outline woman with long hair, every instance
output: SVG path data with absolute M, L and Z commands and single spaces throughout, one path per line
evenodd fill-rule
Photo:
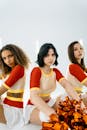
M 6 96 L 2 103 L 1 101 L 0 108 L 0 123 L 8 124 L 6 125 L 10 128 L 17 126 L 16 125 L 22 126 L 24 122 L 23 119 L 23 98 L 25 83 L 25 77 L 26 79 L 25 70 L 27 69 L 30 62 L 28 58 L 22 49 L 17 46 L 13 44 L 6 44 L 0 51 L 0 63 L 2 71 L 4 75 L 4 81 L 0 87 L 0 96 L 2 96 L 5 92 L 6 94 Z
M 84 48 L 82 44 L 78 41 L 73 41 L 75 42 L 70 43 L 68 47 L 68 56 L 71 63 L 70 63 L 68 67 L 67 78 L 69 82 L 73 85 L 76 92 L 80 95 L 84 102 L 87 107 L 87 92 L 85 93 L 84 94 L 83 87 L 83 86 L 87 87 L 87 69 L 85 65 L 84 58 Z

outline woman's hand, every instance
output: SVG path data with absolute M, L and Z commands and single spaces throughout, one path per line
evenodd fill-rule
M 87 114 L 87 108 L 84 104 L 82 100 L 81 103 L 81 107 L 84 113 Z

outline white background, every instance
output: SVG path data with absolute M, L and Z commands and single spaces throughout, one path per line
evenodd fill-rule
M 86 53 L 87 47 L 87 0 L 0 0 L 0 36 L 2 40 L 0 44 L 0 49 L 3 45 L 11 43 L 19 46 L 24 49 L 24 50 L 31 60 L 33 62 L 37 61 L 36 60 L 37 51 L 42 44 L 46 42 L 50 42 L 54 44 L 58 52 L 59 56 L 58 60 L 59 64 L 58 67 L 64 75 L 66 74 L 67 64 L 68 66 L 69 62 L 67 54 L 67 48 L 70 42 L 75 41 L 73 40 L 78 40 L 82 39 L 84 44 L 85 50 L 85 61 L 87 65 L 87 51 Z

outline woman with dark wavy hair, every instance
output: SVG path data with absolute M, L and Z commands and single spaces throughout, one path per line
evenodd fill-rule
M 59 97 L 55 99 L 52 99 L 51 94 L 56 88 L 56 81 L 57 81 L 63 86 L 66 91 L 73 99 L 80 100 L 80 98 L 76 92 L 74 91 L 73 87 L 65 78 L 58 68 L 57 68 L 53 66 L 58 64 L 57 60 L 58 56 L 56 49 L 53 44 L 49 43 L 46 43 L 42 45 L 39 51 L 37 58 L 38 67 L 33 68 L 33 69 L 30 76 L 30 100 L 29 100 L 26 115 L 25 117 L 27 118 L 27 115 L 28 116 L 28 121 L 31 123 L 38 124 L 40 125 L 43 121 L 49 121 L 49 119 L 52 114 L 56 114 L 56 110 L 58 106 L 59 101 Z M 82 101 L 82 105 L 83 109 L 85 107 Z M 29 112 L 29 116 L 28 114 Z
M 6 44 L 0 51 L 0 63 L 3 74 L 5 77 L 4 81 L 0 87 L 0 96 L 3 95 L 7 91 L 6 96 L 2 103 L 0 105 L 0 123 L 8 124 L 6 125 L 10 128 L 14 127 L 18 125 L 20 126 L 24 124 L 23 117 L 23 98 L 25 83 L 25 79 L 26 77 L 25 73 L 25 69 L 27 69 L 30 62 L 28 58 L 21 48 L 13 44 Z

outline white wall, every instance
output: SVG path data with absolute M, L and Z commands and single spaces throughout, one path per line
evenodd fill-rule
M 67 47 L 69 43 L 75 40 L 79 40 L 82 39 L 84 43 L 85 49 L 86 51 L 87 49 L 87 22 L 87 0 L 0 0 L 0 36 L 2 39 L 3 46 L 4 45 L 8 43 L 14 43 L 22 47 L 24 50 L 28 55 L 32 61 L 36 61 L 36 45 L 38 40 L 39 42 L 39 46 L 46 42 L 52 42 L 55 46 L 57 49 L 59 56 L 59 69 L 65 74 L 66 69 L 69 62 L 67 55 Z M 87 51 L 86 53 L 86 58 L 87 56 Z M 86 64 L 87 62 L 87 57 L 86 59 Z
M 65 75 L 65 71 L 68 63 L 69 62 L 67 56 L 67 47 L 68 45 L 71 41 L 83 39 L 86 50 L 87 49 L 86 45 L 87 39 L 86 34 L 87 36 L 87 1 L 85 0 L 0 0 L 0 36 L 2 39 L 3 45 L 9 43 L 13 43 L 17 44 L 22 47 L 33 61 L 37 60 L 36 59 L 36 42 L 39 41 L 39 46 L 45 42 L 52 42 L 56 47 L 58 51 L 59 55 L 59 67 Z

